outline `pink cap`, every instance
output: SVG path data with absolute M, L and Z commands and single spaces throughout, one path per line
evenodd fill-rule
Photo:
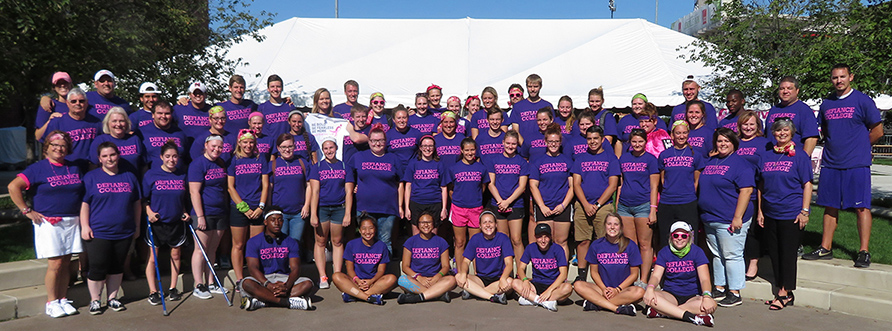
M 53 74 L 52 79 L 52 83 L 55 84 L 59 81 L 62 80 L 69 82 L 67 83 L 72 83 L 72 79 L 71 79 L 69 74 L 65 72 L 57 72 Z

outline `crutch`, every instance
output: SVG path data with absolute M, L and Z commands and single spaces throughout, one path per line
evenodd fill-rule
M 158 289 L 161 297 L 161 301 L 163 312 L 163 316 L 169 316 L 166 306 L 161 277 L 158 265 L 158 261 L 157 248 L 154 240 L 151 222 L 147 222 L 147 233 L 150 240 L 155 269 L 156 276 Z
M 195 240 L 195 244 L 199 247 L 202 254 L 214 278 L 217 285 L 221 287 L 225 299 L 230 307 L 233 305 L 231 301 L 226 293 L 225 289 L 219 279 L 213 267 L 213 264 L 210 262 L 205 250 L 191 223 L 189 223 L 189 227 Z

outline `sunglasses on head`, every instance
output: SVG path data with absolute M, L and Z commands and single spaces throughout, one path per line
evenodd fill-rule
M 672 236 L 675 239 L 687 239 L 689 238 L 689 234 L 685 233 L 673 233 Z

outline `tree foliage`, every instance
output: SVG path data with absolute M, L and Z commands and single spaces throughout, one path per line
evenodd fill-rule
M 264 12 L 257 18 L 246 11 L 253 0 L 0 0 L 0 10 L 6 19 L 0 20 L 0 45 L 5 45 L 0 61 L 0 109 L 18 112 L 33 112 L 38 96 L 50 90 L 50 78 L 54 71 L 68 71 L 76 84 L 83 82 L 91 86 L 92 75 L 100 69 L 110 69 L 118 78 L 117 93 L 132 103 L 137 101 L 138 86 L 145 81 L 155 82 L 164 92 L 166 99 L 182 94 L 191 80 L 201 80 L 209 86 L 210 99 L 223 99 L 227 79 L 241 60 L 229 60 L 225 57 L 230 45 L 245 37 L 263 40 L 257 32 L 260 28 L 271 24 L 272 15 Z
M 776 103 L 776 83 L 784 76 L 791 75 L 800 80 L 801 99 L 820 99 L 832 90 L 829 78 L 830 68 L 837 63 L 848 63 L 856 75 L 854 86 L 871 95 L 888 93 L 892 52 L 892 7 L 888 1 L 870 0 L 866 5 L 857 0 L 732 0 L 721 5 L 721 26 L 684 48 L 690 52 L 684 57 L 690 61 L 701 61 L 714 69 L 714 74 L 704 85 L 716 92 L 715 98 L 724 97 L 724 93 L 733 88 L 743 91 L 750 103 Z

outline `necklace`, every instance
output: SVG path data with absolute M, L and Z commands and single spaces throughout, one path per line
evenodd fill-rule
M 54 166 L 52 161 L 47 160 L 50 168 L 54 175 L 54 177 L 58 175 L 55 170 L 55 166 Z M 65 165 L 64 163 L 60 163 L 60 167 L 64 167 L 66 170 L 67 174 L 66 175 L 66 179 L 69 175 L 70 177 L 70 168 L 66 166 Z M 64 162 L 64 158 L 62 161 Z
M 723 158 L 718 155 L 715 156 L 716 159 L 719 160 L 715 165 L 717 166 L 721 165 L 731 157 L 731 153 Z

